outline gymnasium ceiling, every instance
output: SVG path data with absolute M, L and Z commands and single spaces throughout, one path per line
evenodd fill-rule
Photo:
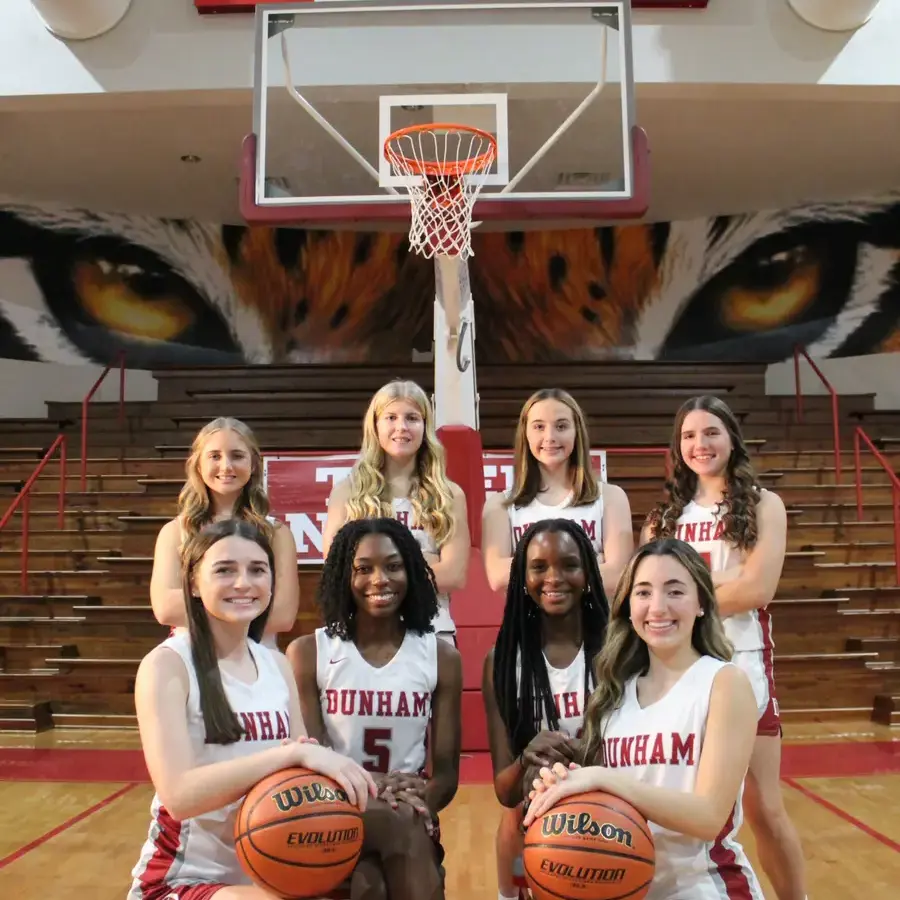
M 652 156 L 652 206 L 648 219 L 665 220 L 783 207 L 810 200 L 842 199 L 900 189 L 900 89 L 855 89 L 807 88 L 793 97 L 778 86 L 687 88 L 683 86 L 658 86 L 639 89 L 636 119 L 648 132 Z M 240 223 L 236 194 L 236 173 L 242 138 L 251 127 L 251 96 L 246 93 L 218 92 L 200 95 L 186 92 L 161 95 L 110 95 L 82 98 L 27 98 L 12 104 L 0 97 L 0 196 L 27 202 L 54 202 L 86 208 Z M 333 166 L 351 165 L 344 153 L 332 156 Z M 196 164 L 181 162 L 188 153 L 201 158 Z

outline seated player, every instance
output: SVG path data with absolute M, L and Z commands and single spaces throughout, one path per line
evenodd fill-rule
M 263 531 L 272 544 L 277 572 L 277 592 L 273 598 L 263 639 L 275 650 L 277 633 L 290 631 L 296 619 L 299 605 L 299 585 L 296 544 L 289 527 L 268 518 L 269 504 L 263 485 L 262 456 L 252 431 L 240 420 L 232 418 L 216 418 L 203 427 L 195 437 L 185 468 L 187 477 L 179 496 L 177 515 L 161 528 L 156 542 L 150 586 L 151 604 L 155 617 L 161 624 L 180 629 L 187 625 L 181 578 L 181 552 L 183 545 L 205 525 L 232 517 L 247 521 Z
M 533 779 L 540 768 L 558 762 L 569 763 L 577 758 L 585 705 L 590 694 L 593 658 L 602 645 L 609 613 L 594 547 L 581 525 L 569 519 L 550 519 L 537 522 L 525 531 L 517 545 L 512 562 L 503 619 L 494 647 L 484 661 L 482 693 L 486 710 L 496 795 L 505 809 L 497 832 L 496 847 L 501 900 L 518 896 L 503 883 L 513 884 L 514 861 L 522 855 L 521 812 L 528 772 Z
M 352 899 L 386 897 L 390 900 L 440 900 L 444 895 L 437 814 L 450 803 L 458 787 L 461 734 L 462 671 L 459 653 L 450 643 L 438 639 L 433 628 L 439 600 L 434 577 L 411 530 L 391 517 L 351 520 L 336 533 L 323 568 L 317 599 L 326 625 L 291 643 L 286 652 L 297 681 L 304 718 L 310 736 L 357 761 L 374 776 L 379 798 L 366 809 L 364 853 L 351 879 Z M 430 774 L 425 773 L 430 750 Z
M 149 833 L 133 872 L 130 900 L 275 900 L 269 892 L 253 885 L 239 864 L 233 842 L 234 826 L 241 798 L 262 778 L 287 767 L 302 766 L 336 779 L 362 811 L 377 792 L 372 778 L 358 763 L 330 749 L 306 741 L 296 686 L 285 657 L 257 642 L 264 631 L 274 589 L 274 553 L 264 533 L 249 522 L 231 519 L 210 525 L 194 535 L 185 548 L 182 582 L 188 629 L 168 638 L 141 661 L 136 680 L 135 702 L 144 756 L 155 789 Z
M 748 676 L 731 660 L 733 652 L 717 611 L 713 581 L 704 560 L 687 544 L 670 538 L 642 545 L 625 571 L 615 598 L 605 644 L 595 662 L 596 686 L 585 715 L 582 767 L 556 762 L 539 770 L 524 821 L 527 826 L 567 795 L 603 790 L 630 802 L 650 823 L 656 849 L 656 872 L 647 900 L 722 900 L 723 896 L 763 900 L 762 890 L 737 837 L 742 821 L 741 799 L 756 732 L 756 701 Z

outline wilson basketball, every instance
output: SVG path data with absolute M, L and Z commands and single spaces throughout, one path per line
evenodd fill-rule
M 601 792 L 590 792 L 565 798 L 530 825 L 525 836 L 524 867 L 527 882 L 536 900 L 621 900 L 643 900 L 650 888 L 655 870 L 655 846 L 647 821 L 628 803 L 612 795 Z
M 356 865 L 363 844 L 363 821 L 360 813 L 337 783 L 323 775 L 301 768 L 288 768 L 272 774 L 258 782 L 246 795 L 240 807 L 235 827 L 235 847 L 241 866 L 254 883 L 282 898 L 316 898 L 326 895 L 348 878 Z

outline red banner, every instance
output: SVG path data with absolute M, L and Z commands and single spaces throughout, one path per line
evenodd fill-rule
M 328 498 L 335 484 L 347 477 L 359 453 L 347 453 L 278 455 L 264 457 L 264 483 L 270 502 L 270 514 L 291 527 L 298 548 L 298 562 L 301 566 L 322 564 L 322 534 L 326 518 Z M 513 472 L 513 453 L 492 451 L 483 454 L 485 489 L 488 494 L 507 490 L 512 486 Z M 602 481 L 606 481 L 606 451 L 596 449 L 592 454 L 594 467 Z

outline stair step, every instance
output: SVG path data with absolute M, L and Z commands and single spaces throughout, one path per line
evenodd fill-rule
M 878 694 L 875 698 L 872 713 L 872 720 L 880 724 L 892 727 L 900 727 L 900 695 L 896 694 Z
M 11 732 L 38 733 L 49 730 L 53 727 L 53 723 L 50 703 L 46 701 L 14 701 L 0 700 L 0 732 Z

